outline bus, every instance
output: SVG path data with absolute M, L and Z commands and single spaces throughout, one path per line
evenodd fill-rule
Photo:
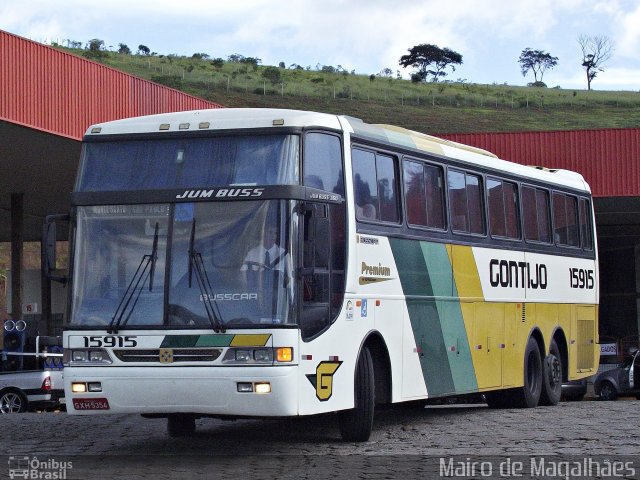
M 598 261 L 590 188 L 579 173 L 523 166 L 503 160 L 486 151 L 393 126 L 368 124 L 356 118 L 295 110 L 230 108 L 153 115 L 98 124 L 86 130 L 70 215 L 46 219 L 46 238 L 55 238 L 56 223 L 68 219 L 70 235 L 69 298 L 63 337 L 67 413 L 81 415 L 130 413 L 167 419 L 169 436 L 191 436 L 197 418 L 292 417 L 336 412 L 343 439 L 364 442 L 370 437 L 376 405 L 482 394 L 493 409 L 558 404 L 562 383 L 592 375 L 598 366 Z M 45 258 L 48 271 L 56 261 L 49 241 Z

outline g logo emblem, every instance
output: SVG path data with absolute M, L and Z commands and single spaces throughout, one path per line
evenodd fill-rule
M 307 377 L 316 390 L 316 397 L 321 401 L 326 401 L 330 399 L 332 395 L 333 380 L 333 376 L 343 362 L 339 361 L 323 361 L 318 364 L 316 370 L 316 374 L 308 374 Z

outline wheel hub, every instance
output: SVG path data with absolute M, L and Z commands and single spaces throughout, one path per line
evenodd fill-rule
M 550 355 L 549 362 L 548 360 L 549 366 L 549 382 L 551 386 L 555 386 L 561 383 L 561 368 L 560 363 L 558 359 L 555 355 Z

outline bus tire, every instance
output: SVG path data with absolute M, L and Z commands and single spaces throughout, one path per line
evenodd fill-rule
M 562 371 L 563 367 L 559 349 L 555 340 L 551 340 L 549 355 L 543 360 L 543 374 L 542 389 L 539 404 L 551 406 L 558 404 L 561 398 L 562 382 Z
M 530 337 L 525 348 L 524 365 L 524 384 L 522 388 L 515 389 L 513 394 L 514 406 L 521 408 L 533 408 L 537 406 L 540 399 L 542 388 L 542 364 L 540 352 L 537 341 L 532 337 Z
M 195 431 L 195 416 L 187 414 L 170 414 L 167 418 L 167 428 L 169 436 L 174 438 L 194 436 Z
M 368 348 L 364 347 L 360 355 L 356 366 L 354 392 L 355 408 L 338 412 L 338 418 L 339 426 L 342 438 L 346 441 L 363 442 L 369 439 L 372 429 L 375 404 L 375 380 L 372 357 Z

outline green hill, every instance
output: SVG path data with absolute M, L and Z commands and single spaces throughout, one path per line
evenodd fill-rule
M 414 83 L 396 78 L 355 74 L 329 66 L 283 68 L 256 65 L 255 59 L 235 55 L 234 61 L 218 59 L 179 57 L 174 55 L 128 55 L 104 51 L 97 52 L 63 48 L 68 52 L 89 57 L 104 64 L 230 107 L 268 107 L 300 109 L 351 115 L 368 122 L 393 124 L 427 133 L 498 132 L 515 131 L 640 127 L 640 92 L 595 91 L 474 84 L 464 82 Z

